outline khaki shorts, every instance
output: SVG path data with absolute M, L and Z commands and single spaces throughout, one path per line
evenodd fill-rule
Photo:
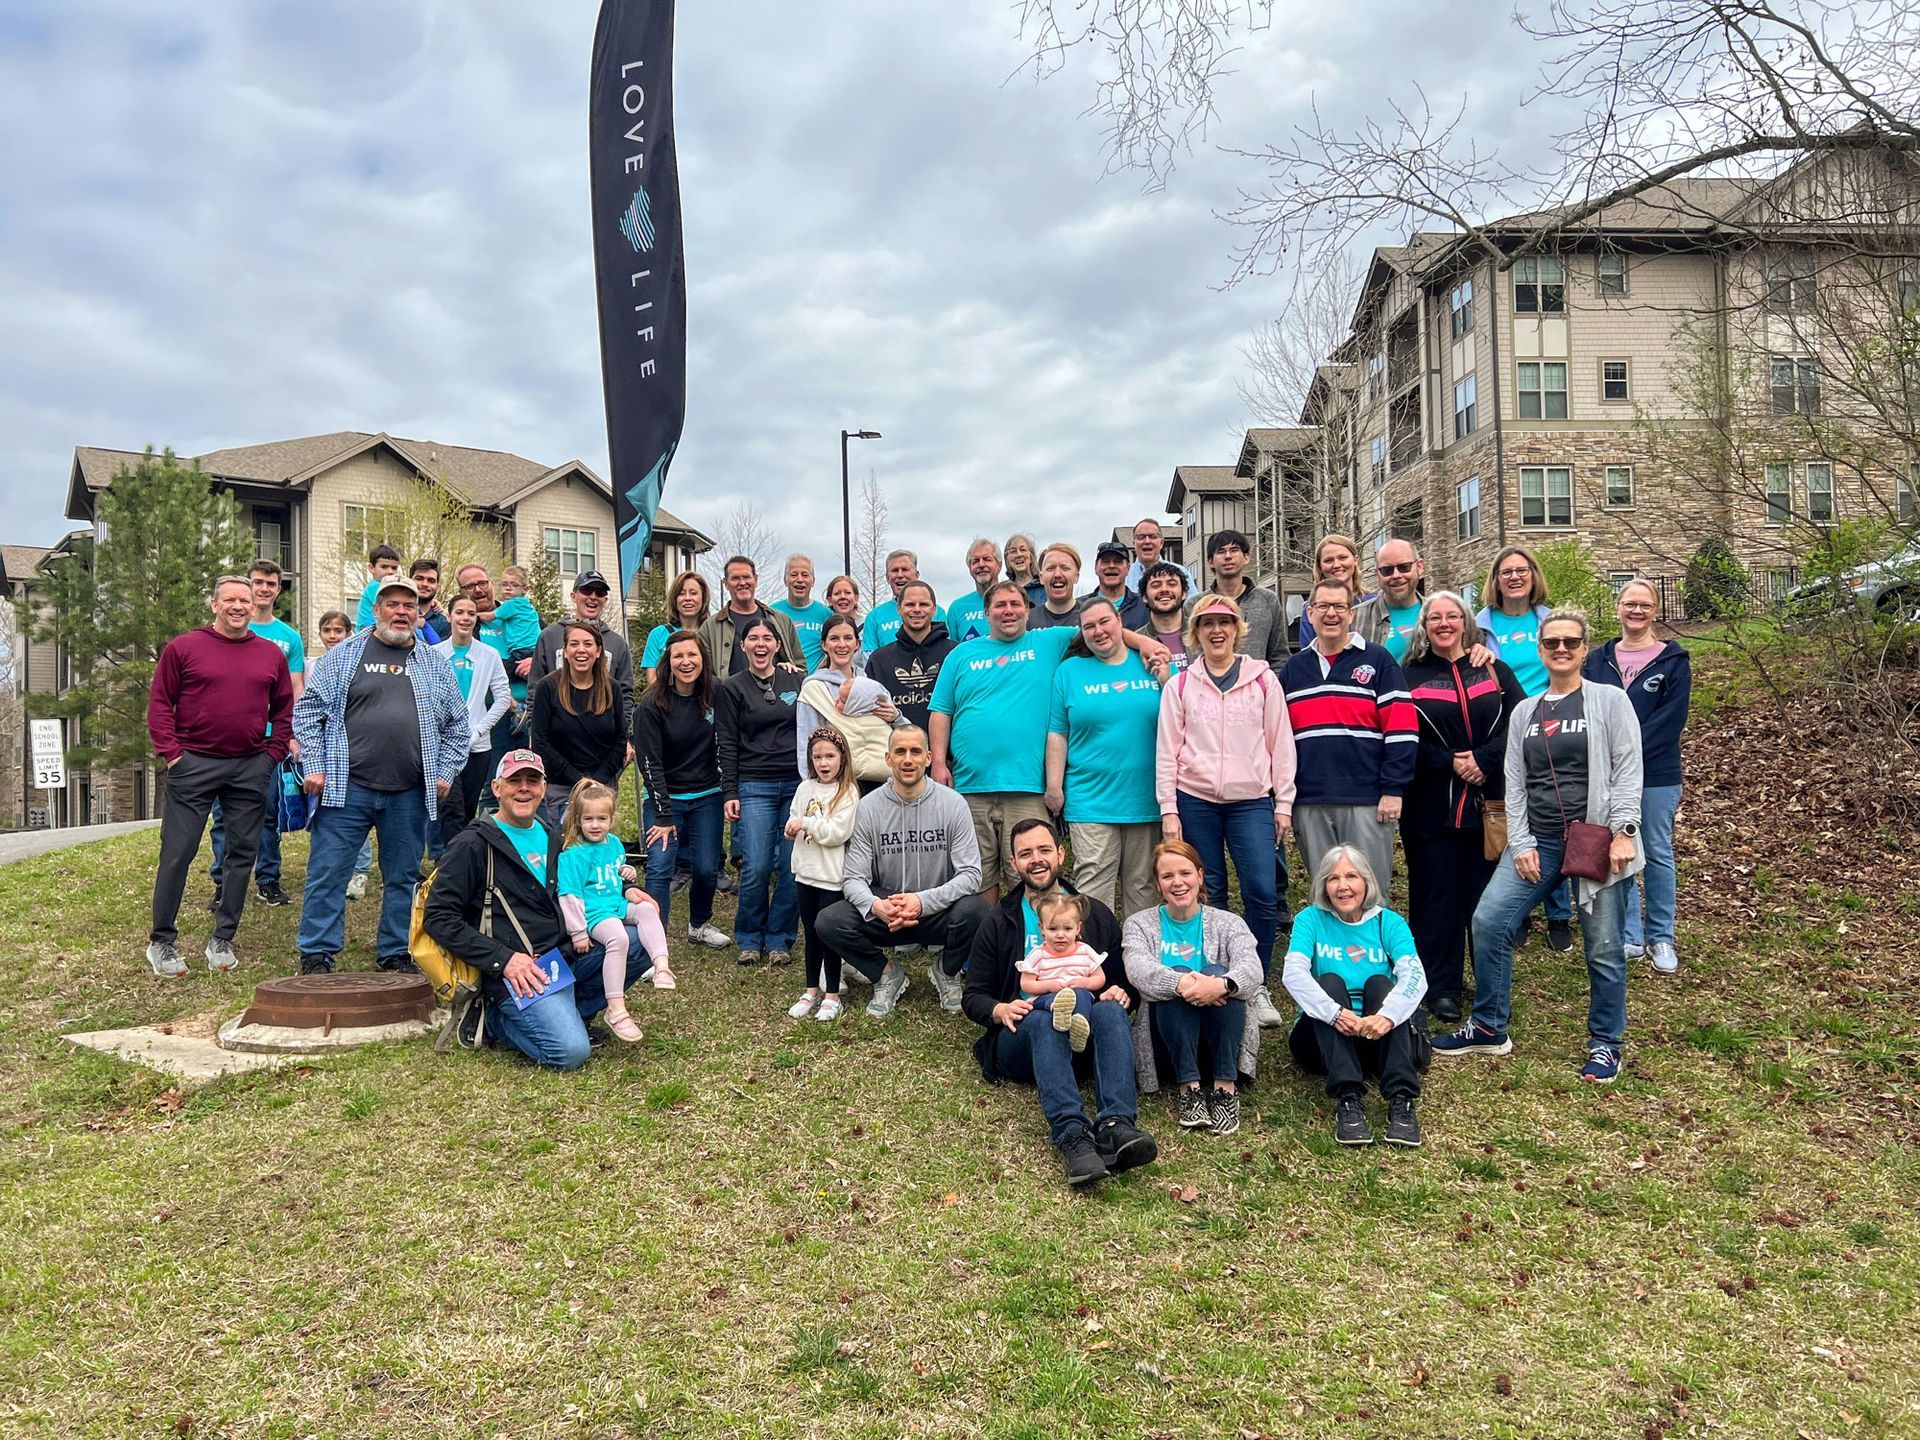
M 1010 852 L 1012 830 L 1022 821 L 1030 818 L 1051 822 L 1040 795 L 1009 792 L 989 792 L 964 796 L 973 822 L 981 860 L 982 890 L 1017 886 L 1021 880 L 1012 867 Z

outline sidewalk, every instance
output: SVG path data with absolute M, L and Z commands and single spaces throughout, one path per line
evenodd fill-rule
M 54 830 L 40 829 L 0 834 L 0 865 L 73 846 L 158 827 L 159 820 L 150 820 L 65 828 Z

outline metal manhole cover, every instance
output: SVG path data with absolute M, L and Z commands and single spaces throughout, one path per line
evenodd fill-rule
M 432 986 L 421 975 L 378 972 L 288 976 L 265 981 L 256 986 L 252 1003 L 241 1016 L 239 1024 L 317 1030 L 325 1034 L 339 1028 L 362 1028 L 428 1020 L 436 1011 Z

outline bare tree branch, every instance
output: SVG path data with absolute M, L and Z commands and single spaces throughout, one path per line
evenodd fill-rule
M 784 560 L 786 548 L 782 539 L 770 526 L 755 503 L 746 500 L 733 506 L 714 530 L 715 547 L 700 557 L 698 567 L 711 586 L 715 597 L 725 597 L 724 574 L 727 561 L 734 556 L 744 556 L 753 562 L 758 578 L 756 594 L 763 600 L 784 596 Z

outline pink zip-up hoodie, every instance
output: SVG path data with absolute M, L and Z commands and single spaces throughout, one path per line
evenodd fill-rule
M 1295 792 L 1296 755 L 1285 696 L 1277 676 L 1263 660 L 1243 655 L 1235 684 L 1224 694 L 1197 661 L 1163 687 L 1158 724 L 1156 763 L 1156 796 L 1163 817 L 1177 814 L 1176 789 L 1217 804 L 1274 795 L 1276 818 L 1290 819 Z

